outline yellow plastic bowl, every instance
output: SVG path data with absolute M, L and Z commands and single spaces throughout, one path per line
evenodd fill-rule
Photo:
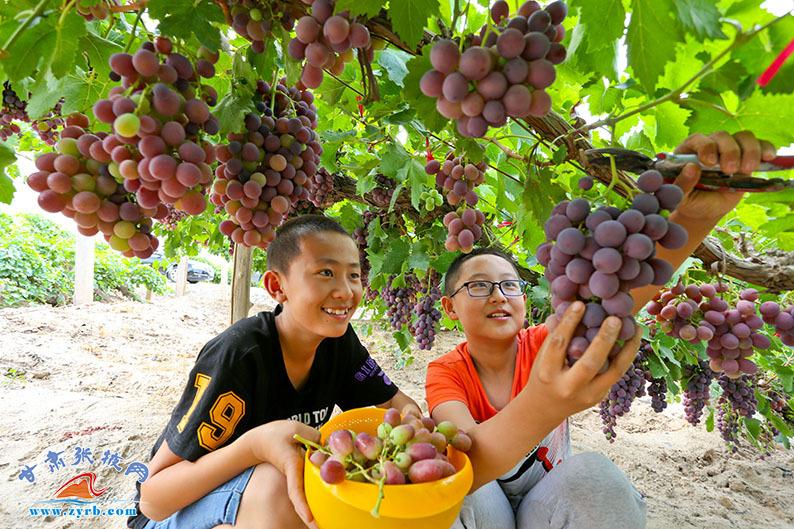
M 384 486 L 384 496 L 379 511 L 381 517 L 375 518 L 370 513 L 377 501 L 378 491 L 377 485 L 346 480 L 333 486 L 322 481 L 319 469 L 309 461 L 307 452 L 304 471 L 305 489 L 307 500 L 319 529 L 406 529 L 449 529 L 460 511 L 463 501 L 473 482 L 473 471 L 470 461 L 464 453 L 449 447 L 447 454 L 450 462 L 458 471 L 454 475 L 429 483 Z M 382 421 L 386 410 L 379 408 L 359 408 L 340 413 L 320 428 L 322 443 L 335 430 L 344 429 L 376 435 L 378 426 Z

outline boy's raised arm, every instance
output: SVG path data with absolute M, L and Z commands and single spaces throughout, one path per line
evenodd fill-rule
M 174 454 L 164 441 L 150 463 L 150 476 L 141 486 L 140 510 L 147 517 L 156 521 L 162 520 L 199 499 L 222 484 L 250 467 L 266 462 L 271 464 L 286 476 L 289 496 L 298 514 L 307 525 L 313 520 L 303 490 L 303 451 L 292 436 L 296 434 L 313 441 L 319 441 L 319 432 L 315 429 L 296 421 L 281 420 L 268 423 L 248 431 L 233 442 L 203 456 L 194 462 L 185 460 Z
M 473 443 L 468 455 L 475 471 L 472 491 L 502 475 L 511 468 L 552 430 L 568 417 L 600 402 L 611 387 L 625 372 L 637 353 L 642 333 L 638 331 L 610 363 L 609 370 L 599 373 L 616 339 L 621 326 L 620 318 L 608 317 L 584 355 L 571 367 L 567 366 L 566 349 L 583 314 L 584 304 L 575 301 L 568 309 L 541 347 L 528 381 L 523 390 L 495 416 L 466 431 L 472 438 Z

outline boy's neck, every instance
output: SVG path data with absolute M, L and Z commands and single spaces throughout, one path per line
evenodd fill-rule
M 503 374 L 507 368 L 511 370 L 515 367 L 515 360 L 518 348 L 518 338 L 516 337 L 509 341 L 496 341 L 489 339 L 481 339 L 467 336 L 468 351 L 474 361 L 477 368 L 478 372 L 486 374 Z
M 275 317 L 275 321 L 282 352 L 284 359 L 297 363 L 311 362 L 315 355 L 317 348 L 322 341 L 322 337 L 308 333 L 293 322 L 289 316 L 283 311 Z

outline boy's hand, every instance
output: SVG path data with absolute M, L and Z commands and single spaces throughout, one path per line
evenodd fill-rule
M 599 374 L 620 331 L 621 319 L 612 316 L 605 320 L 598 334 L 582 357 L 570 368 L 567 364 L 567 348 L 584 313 L 584 303 L 574 301 L 559 320 L 551 322 L 549 333 L 540 350 L 530 376 L 530 385 L 540 408 L 558 416 L 560 421 L 571 415 L 588 408 L 600 402 L 614 383 L 622 377 L 635 357 L 640 345 L 642 333 L 638 326 L 633 338 L 626 343 L 616 357 L 610 360 L 609 368 L 604 373 Z
M 724 131 L 720 131 L 707 136 L 700 134 L 690 135 L 674 152 L 681 154 L 697 154 L 700 161 L 706 165 L 718 165 L 725 174 L 750 174 L 757 168 L 761 161 L 769 161 L 775 157 L 775 148 L 771 143 L 757 139 L 751 131 L 741 131 L 731 135 Z M 745 193 L 729 190 L 709 191 L 693 189 L 700 177 L 701 171 L 697 164 L 687 164 L 675 182 L 684 192 L 684 198 L 676 210 L 677 214 L 692 219 L 701 219 L 714 222 L 735 208 Z
M 287 482 L 288 495 L 298 515 L 307 526 L 314 527 L 312 514 L 305 497 L 303 476 L 304 470 L 304 451 L 301 445 L 292 437 L 296 434 L 311 441 L 319 443 L 320 439 L 320 432 L 316 429 L 297 421 L 287 420 L 269 422 L 261 430 L 261 436 L 257 438 L 258 444 L 261 448 L 261 452 L 257 454 L 263 462 L 268 462 L 278 469 L 285 477 Z

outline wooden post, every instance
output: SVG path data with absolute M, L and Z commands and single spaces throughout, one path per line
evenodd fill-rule
M 76 240 L 74 292 L 73 304 L 88 304 L 93 302 L 94 296 L 94 249 L 95 245 L 93 237 L 88 237 L 78 234 Z
M 251 306 L 250 299 L 250 285 L 252 258 L 252 249 L 236 243 L 234 253 L 234 261 L 232 278 L 231 299 L 231 308 L 230 323 L 234 323 L 239 320 L 247 317 Z
M 182 256 L 177 267 L 176 278 L 176 297 L 182 296 L 185 294 L 187 281 L 188 263 L 188 256 Z

